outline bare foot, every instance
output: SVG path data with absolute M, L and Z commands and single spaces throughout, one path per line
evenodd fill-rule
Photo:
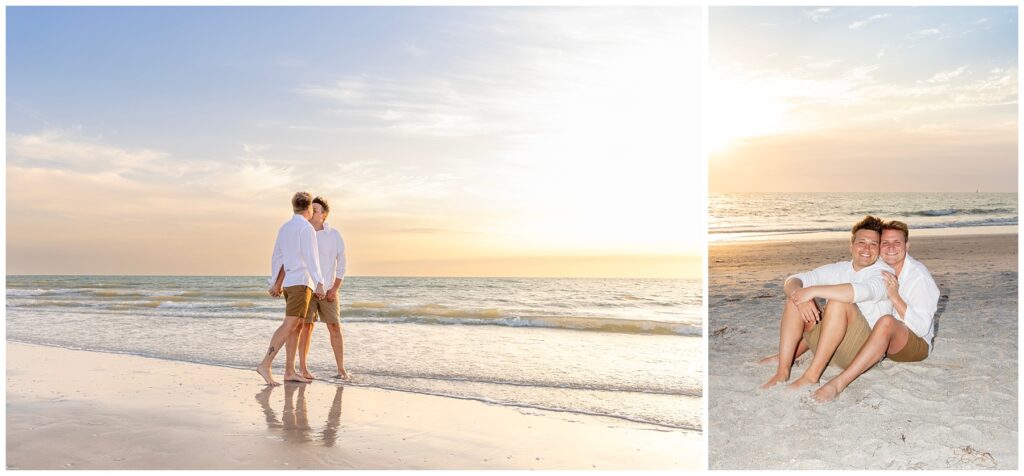
M 814 392 L 812 398 L 820 403 L 827 403 L 833 401 L 841 392 L 837 385 L 830 381 Z
M 813 381 L 808 378 L 804 376 L 802 376 L 788 386 L 789 390 L 795 390 L 807 385 L 815 384 L 819 383 L 817 381 Z
M 254 370 L 265 380 L 267 385 L 281 385 L 273 379 L 270 368 L 264 368 L 259 366 Z
M 294 382 L 309 383 L 312 381 L 305 378 L 297 373 L 291 372 L 293 373 L 286 373 L 283 379 L 287 382 Z
M 307 370 L 304 370 L 299 374 L 303 377 L 310 380 L 315 380 L 316 377 Z
M 783 383 L 789 379 L 789 375 L 784 375 L 777 373 L 771 377 L 768 381 L 761 385 L 760 389 L 767 389 L 780 383 Z
M 758 364 L 770 364 L 777 365 L 779 360 L 779 355 L 776 353 L 765 357 L 757 361 Z
M 348 373 L 345 369 L 341 369 L 339 373 L 332 378 L 346 380 L 351 380 L 351 374 Z

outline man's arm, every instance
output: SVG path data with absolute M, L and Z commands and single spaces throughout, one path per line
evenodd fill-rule
M 897 281 L 893 275 L 894 286 L 890 286 L 890 290 L 895 287 L 895 291 L 890 291 L 889 296 L 898 315 L 912 332 L 922 337 L 927 335 L 931 328 L 934 314 L 936 313 L 940 292 L 933 280 L 921 279 L 904 284 Z M 900 287 L 907 296 L 905 301 L 898 291 Z
M 797 302 L 793 299 L 800 291 L 804 289 L 802 279 L 795 277 L 790 277 L 784 284 L 784 292 L 789 300 L 791 300 L 797 307 L 800 315 L 803 320 L 808 323 L 813 322 L 817 322 L 820 318 L 820 312 L 816 304 L 808 301 L 801 302 Z
M 284 256 L 283 251 L 279 245 L 280 236 L 275 241 L 274 248 L 272 252 L 271 269 L 271 274 L 268 282 L 272 288 L 274 284 L 278 279 L 278 274 L 283 274 L 284 260 Z
M 835 301 L 849 303 L 855 302 L 855 293 L 853 284 L 845 284 L 825 285 L 811 286 L 800 289 L 793 293 L 792 299 L 798 304 L 811 301 L 815 298 L 822 298 L 831 301 Z
M 271 287 L 268 292 L 273 297 L 277 297 L 281 296 L 283 283 L 285 276 L 285 270 L 283 264 L 279 270 L 277 278 L 275 282 Z
M 343 284 L 346 265 L 345 247 L 343 238 L 338 230 L 334 230 L 336 243 L 335 244 L 336 254 L 334 258 L 337 265 L 334 282 L 331 288 L 327 293 L 327 298 L 328 302 L 333 302 L 337 297 L 337 292 Z

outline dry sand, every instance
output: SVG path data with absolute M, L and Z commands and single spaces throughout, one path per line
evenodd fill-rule
M 673 469 L 706 467 L 702 435 L 607 418 L 504 407 L 478 402 L 360 387 L 342 387 L 325 381 L 266 388 L 256 372 L 131 356 L 80 351 L 7 342 L 7 469 L 595 469 Z
M 788 275 L 828 263 L 849 259 L 848 241 L 749 243 L 711 245 L 709 253 L 709 440 L 709 469 L 1014 469 L 1018 468 L 1017 337 L 1018 330 L 1017 235 L 918 237 L 911 235 L 910 254 L 929 267 L 942 293 L 933 352 L 923 363 L 883 362 L 853 382 L 835 402 L 819 405 L 808 397 L 812 389 L 792 392 L 780 386 L 767 390 L 757 389 L 775 370 L 772 366 L 755 364 L 758 358 L 777 352 L 779 319 L 783 305 L 782 283 Z M 811 358 L 808 352 L 793 369 L 793 378 L 799 376 Z M 831 367 L 824 373 L 822 383 L 839 372 Z

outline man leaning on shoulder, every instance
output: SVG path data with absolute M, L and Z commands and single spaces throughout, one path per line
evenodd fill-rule
M 883 273 L 888 296 L 893 305 L 894 312 L 880 318 L 873 328 L 866 342 L 848 366 L 839 374 L 816 391 L 812 397 L 821 402 L 833 401 L 854 380 L 885 357 L 898 362 L 912 362 L 924 360 L 929 355 L 934 337 L 934 316 L 937 310 L 940 292 L 928 269 L 921 263 L 909 255 L 909 231 L 907 225 L 899 221 L 889 221 L 884 224 L 881 239 L 881 258 L 895 271 Z
M 791 276 L 784 282 L 784 291 L 787 297 L 780 325 L 779 353 L 774 358 L 777 363 L 777 371 L 761 388 L 767 388 L 788 380 L 795 357 L 808 349 L 814 350 L 813 359 L 803 375 L 788 387 L 794 388 L 817 383 L 826 366 L 831 363 L 845 368 L 868 339 L 872 327 L 882 316 L 891 312 L 891 304 L 888 299 L 882 272 L 893 270 L 886 264 L 878 260 L 882 221 L 872 216 L 867 216 L 852 227 L 850 250 L 852 259 L 823 266 L 810 271 Z M 818 309 L 815 298 L 823 298 L 828 300 L 823 312 Z

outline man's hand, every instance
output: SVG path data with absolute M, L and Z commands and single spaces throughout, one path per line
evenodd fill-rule
M 798 305 L 806 303 L 811 301 L 815 298 L 814 291 L 811 286 L 806 288 L 801 288 L 795 291 L 791 294 L 789 298 L 794 304 Z
M 268 294 L 273 297 L 280 297 L 282 293 L 282 288 L 278 285 L 276 284 L 271 286 L 268 290 Z
M 881 274 L 886 287 L 887 293 L 889 295 L 890 299 L 894 296 L 898 296 L 899 285 L 898 278 L 893 274 L 882 270 Z
M 338 287 L 332 287 L 331 289 L 327 291 L 326 296 L 326 301 L 329 302 L 333 302 L 337 300 L 338 294 Z
M 806 323 L 817 323 L 820 319 L 820 312 L 817 305 L 814 301 L 809 301 L 797 305 L 798 310 L 801 317 Z
M 315 295 L 320 299 L 324 299 L 325 295 L 324 288 L 322 283 L 318 283 L 315 291 Z

